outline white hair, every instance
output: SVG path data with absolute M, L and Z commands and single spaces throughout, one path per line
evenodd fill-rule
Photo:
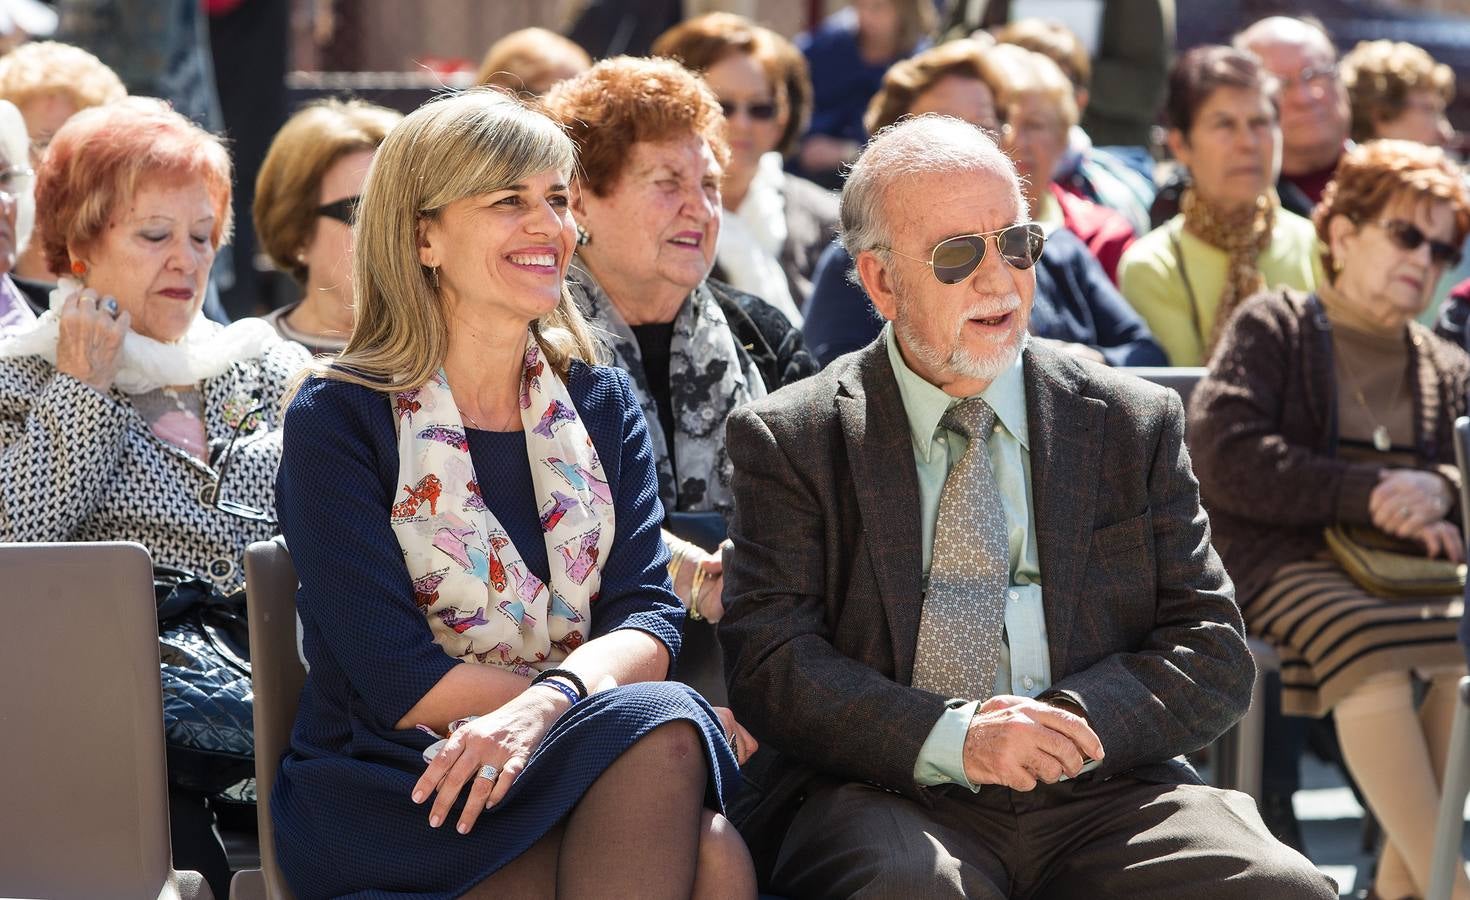
M 30 168 L 29 152 L 30 140 L 24 120 L 17 107 L 9 101 L 0 100 L 0 153 L 4 158 L 5 167 Z M 26 187 L 16 195 L 17 211 L 15 242 L 15 251 L 17 255 L 24 252 L 30 242 L 35 220 L 34 175 L 24 181 Z
M 853 165 L 844 185 L 840 202 L 841 240 L 854 259 L 860 252 L 885 249 L 892 244 L 885 202 L 890 189 L 901 180 L 917 175 L 947 172 L 963 173 L 983 170 L 1005 176 L 1023 218 L 1027 208 L 1014 164 L 983 129 L 956 118 L 931 114 L 903 120 L 877 131 Z M 917 202 L 924 203 L 926 198 L 913 198 Z
M 1258 20 L 1234 36 L 1231 46 L 1240 51 L 1257 56 L 1260 47 L 1281 44 L 1317 44 L 1324 48 L 1335 62 L 1338 58 L 1338 52 L 1331 36 L 1319 21 L 1312 19 L 1305 19 L 1289 16 L 1275 15 Z

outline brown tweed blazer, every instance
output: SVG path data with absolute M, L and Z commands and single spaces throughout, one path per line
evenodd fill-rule
M 733 550 L 724 578 L 728 611 L 720 626 L 732 707 L 764 747 L 749 772 L 754 794 L 732 813 L 750 826 L 747 838 L 779 840 L 809 778 L 867 782 L 928 802 L 911 775 L 922 744 L 944 708 L 945 698 L 910 686 L 922 604 L 918 486 L 909 426 L 882 339 L 838 360 L 823 372 L 736 411 L 727 422 L 727 446 L 735 464 Z M 1254 672 L 1229 580 L 1214 550 L 1183 440 L 1184 412 L 1176 393 L 1032 344 L 1024 358 L 1034 505 L 1054 690 L 1083 706 L 1107 753 L 1102 766 L 1086 778 L 1128 774 L 1151 782 L 1199 782 L 1179 755 L 1208 744 L 1238 719 L 1247 707 Z

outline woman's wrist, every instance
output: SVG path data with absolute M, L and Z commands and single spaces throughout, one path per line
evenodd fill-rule
M 542 688 L 547 688 L 555 692 L 565 701 L 565 707 L 569 708 L 577 703 L 580 698 L 574 687 L 558 679 L 553 678 L 534 683 L 531 687 Z

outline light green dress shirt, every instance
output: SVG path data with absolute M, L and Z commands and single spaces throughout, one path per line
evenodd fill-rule
M 995 410 L 997 421 L 987 447 L 1004 509 L 1008 533 L 1010 582 L 1004 610 L 1005 639 L 1000 648 L 994 693 L 1035 697 L 1050 686 L 1051 674 L 1034 519 L 1032 512 L 1031 468 L 1023 364 L 1025 348 L 1011 365 L 979 395 Z M 960 460 L 968 446 L 967 438 L 941 427 L 940 422 L 949 407 L 965 399 L 950 396 L 912 371 L 903 360 L 890 324 L 883 335 L 909 423 L 918 478 L 923 576 L 926 592 L 941 491 L 951 468 Z M 978 790 L 964 775 L 963 748 L 968 726 L 980 702 L 972 698 L 954 698 L 923 744 L 914 769 L 915 782 L 921 785 L 956 783 Z

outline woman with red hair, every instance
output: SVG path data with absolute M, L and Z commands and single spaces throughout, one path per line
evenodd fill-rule
M 1465 513 L 1458 501 L 1462 474 L 1454 462 L 1454 422 L 1467 412 L 1470 358 L 1417 323 L 1443 273 L 1457 264 L 1470 227 L 1470 200 L 1462 170 L 1440 149 L 1405 140 L 1368 141 L 1344 155 L 1313 216 L 1325 277 L 1312 294 L 1279 289 L 1254 296 L 1224 327 L 1207 376 L 1192 394 L 1188 427 L 1195 468 L 1217 548 L 1233 579 L 1247 629 L 1280 650 L 1283 714 L 1318 717 L 1333 713 L 1344 759 L 1385 834 L 1372 895 L 1385 898 L 1428 895 L 1434 827 L 1464 660 L 1457 640 L 1464 600 L 1451 563 L 1463 562 Z M 1426 578 L 1417 596 L 1391 588 L 1356 564 L 1370 548 L 1392 549 L 1404 577 Z M 1451 897 L 1470 900 L 1470 883 L 1457 865 Z
M 231 163 L 223 144 L 156 99 L 130 98 L 80 112 L 56 132 L 37 178 L 38 234 L 50 269 L 66 273 L 37 322 L 0 342 L 0 541 L 136 541 L 149 548 L 155 563 L 191 571 L 227 593 L 244 585 L 240 560 L 247 544 L 275 534 L 273 483 L 280 452 L 276 411 L 286 382 L 309 360 L 304 347 L 281 340 L 269 324 L 252 318 L 222 328 L 200 315 L 210 265 L 230 229 Z M 175 864 L 202 871 L 219 897 L 228 890 L 228 868 L 202 794 L 174 789 L 171 805 Z

